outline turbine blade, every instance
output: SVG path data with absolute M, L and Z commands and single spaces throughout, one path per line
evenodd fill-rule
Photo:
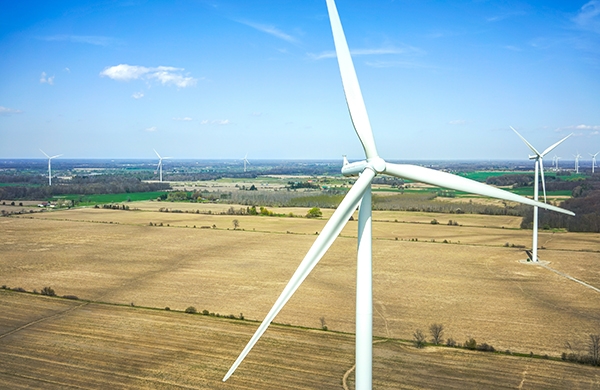
M 398 164 L 386 163 L 386 167 L 384 173 L 398 177 L 456 190 L 525 204 L 539 207 L 574 216 L 573 212 L 554 206 L 540 202 L 514 194 L 510 192 L 465 178 L 444 172 L 418 166 L 405 164 Z
M 155 149 L 153 149 L 155 153 L 158 157 L 159 159 L 163 159 L 162 158 L 159 154 Z
M 523 141 L 537 156 L 540 156 L 540 154 L 526 139 L 522 136 L 511 126 L 510 127 Z
M 64 154 L 60 154 L 58 155 L 56 155 L 54 156 L 48 158 L 51 159 L 57 158 L 63 155 Z
M 50 156 L 43 151 L 44 150 L 38 149 L 48 158 L 50 158 Z
M 539 165 L 541 178 L 543 191 L 544 201 L 545 204 L 547 202 L 546 198 L 546 194 L 545 179 L 543 165 L 543 160 L 540 156 L 539 161 Z
M 356 208 L 376 173 L 369 168 L 364 171 L 344 198 L 315 241 L 291 278 L 281 294 L 251 339 L 231 367 L 223 379 L 224 382 L 231 376 L 266 330 L 269 325 L 323 256 L 337 237 Z
M 574 133 L 572 133 L 567 136 L 549 147 L 541 153 L 542 158 L 544 156 L 559 145 L 560 144 L 572 135 Z
M 327 0 L 327 4 L 337 57 L 341 75 L 343 87 L 348 108 L 354 128 L 363 146 L 367 159 L 373 158 L 378 156 L 368 116 L 352 60 L 341 23 L 334 0 Z

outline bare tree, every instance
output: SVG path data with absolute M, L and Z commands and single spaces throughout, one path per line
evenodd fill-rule
M 415 347 L 419 348 L 423 348 L 424 347 L 426 342 L 426 338 L 422 331 L 418 329 L 414 332 L 413 336 L 413 340 Z
M 600 335 L 596 334 L 590 334 L 590 339 L 588 349 L 589 347 L 589 355 L 591 362 L 592 365 L 596 365 L 596 366 L 600 365 Z
M 442 344 L 443 340 L 444 326 L 441 324 L 437 324 L 435 323 L 430 326 L 429 330 L 432 337 L 432 343 L 436 345 Z
M 328 330 L 328 328 L 326 324 L 325 319 L 324 317 L 320 317 L 321 327 L 324 330 Z
M 239 227 L 239 221 L 238 219 L 234 219 L 232 222 L 234 227 L 234 231 L 235 230 Z

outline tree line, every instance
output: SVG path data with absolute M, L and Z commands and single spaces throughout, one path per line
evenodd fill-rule
M 561 203 L 560 207 L 573 211 L 576 215 L 573 217 L 566 215 L 541 209 L 539 211 L 539 225 L 542 229 L 563 228 L 573 232 L 600 232 L 600 173 L 578 182 L 576 186 L 572 189 L 572 198 L 568 199 Z M 525 213 L 521 226 L 523 228 L 532 228 L 533 212 Z
M 31 182 L 29 176 L 24 176 L 21 181 L 16 181 L 14 177 L 12 183 L 22 183 L 25 185 L 4 186 L 0 188 L 0 199 L 46 199 L 55 196 L 75 194 L 84 195 L 125 193 L 144 192 L 162 191 L 170 189 L 169 183 L 147 183 L 135 177 L 122 175 L 97 175 L 95 176 L 76 176 L 69 180 L 58 180 L 54 181 L 52 186 L 43 185 L 35 186 L 30 186 Z M 0 177 L 0 182 L 3 182 L 3 177 Z

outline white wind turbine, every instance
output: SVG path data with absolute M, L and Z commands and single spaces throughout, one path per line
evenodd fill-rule
M 559 160 L 562 158 L 558 156 L 556 156 L 556 171 L 558 172 L 560 168 L 559 167 Z
M 381 173 L 448 188 L 538 206 L 572 215 L 572 212 L 531 200 L 472 180 L 436 170 L 413 165 L 388 163 L 378 155 L 366 110 L 348 47 L 345 38 L 334 0 L 326 0 L 344 90 L 349 111 L 353 125 L 366 154 L 366 160 L 345 164 L 342 169 L 342 173 L 347 176 L 360 175 L 356 181 L 326 224 L 273 306 L 257 330 L 222 380 L 225 381 L 231 376 L 280 311 L 330 247 L 358 206 L 359 207 L 358 230 L 356 304 L 356 353 L 355 388 L 360 389 L 370 389 L 372 385 L 372 270 L 371 183 L 374 177 Z
M 244 172 L 248 171 L 247 170 L 247 164 L 250 165 L 250 163 L 247 159 L 247 154 L 248 156 L 247 152 L 243 160 L 244 166 Z
M 592 174 L 594 174 L 595 170 L 596 161 L 596 157 L 600 152 L 595 153 L 597 154 L 593 154 L 589 153 L 592 158 Z
M 579 171 L 579 160 L 582 156 L 577 152 L 577 154 L 572 156 L 576 157 L 575 158 L 575 170 L 578 175 Z
M 153 149 L 156 155 L 158 156 L 159 160 L 157 167 L 157 168 L 159 171 L 159 181 L 162 182 L 162 166 L 163 168 L 162 160 L 165 159 L 169 159 L 172 157 L 161 157 L 158 152 L 154 149 Z
M 62 154 L 57 155 L 53 156 L 50 156 L 43 151 L 44 150 L 39 149 L 48 159 L 48 179 L 49 185 L 50 187 L 52 182 L 51 177 L 52 179 L 51 172 L 51 160 L 58 157 L 62 156 Z
M 522 136 L 511 126 L 511 128 L 522 140 L 534 154 L 529 156 L 529 160 L 535 160 L 534 191 L 534 200 L 537 201 L 539 194 L 539 179 L 541 175 L 541 178 L 544 198 L 544 202 L 546 202 L 546 194 L 544 173 L 543 164 L 543 157 L 572 135 L 570 134 L 564 138 L 549 147 L 541 153 L 539 152 Z M 532 254 L 532 261 L 537 263 L 538 259 L 537 254 L 538 244 L 538 207 L 534 205 L 533 216 L 533 231 Z

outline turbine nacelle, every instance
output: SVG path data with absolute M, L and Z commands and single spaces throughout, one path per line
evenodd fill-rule
M 349 177 L 352 176 L 357 176 L 361 174 L 364 170 L 368 168 L 372 170 L 377 174 L 380 174 L 385 172 L 387 164 L 383 159 L 379 157 L 375 157 L 365 160 L 349 163 L 344 155 L 344 163 L 341 170 L 342 175 Z

